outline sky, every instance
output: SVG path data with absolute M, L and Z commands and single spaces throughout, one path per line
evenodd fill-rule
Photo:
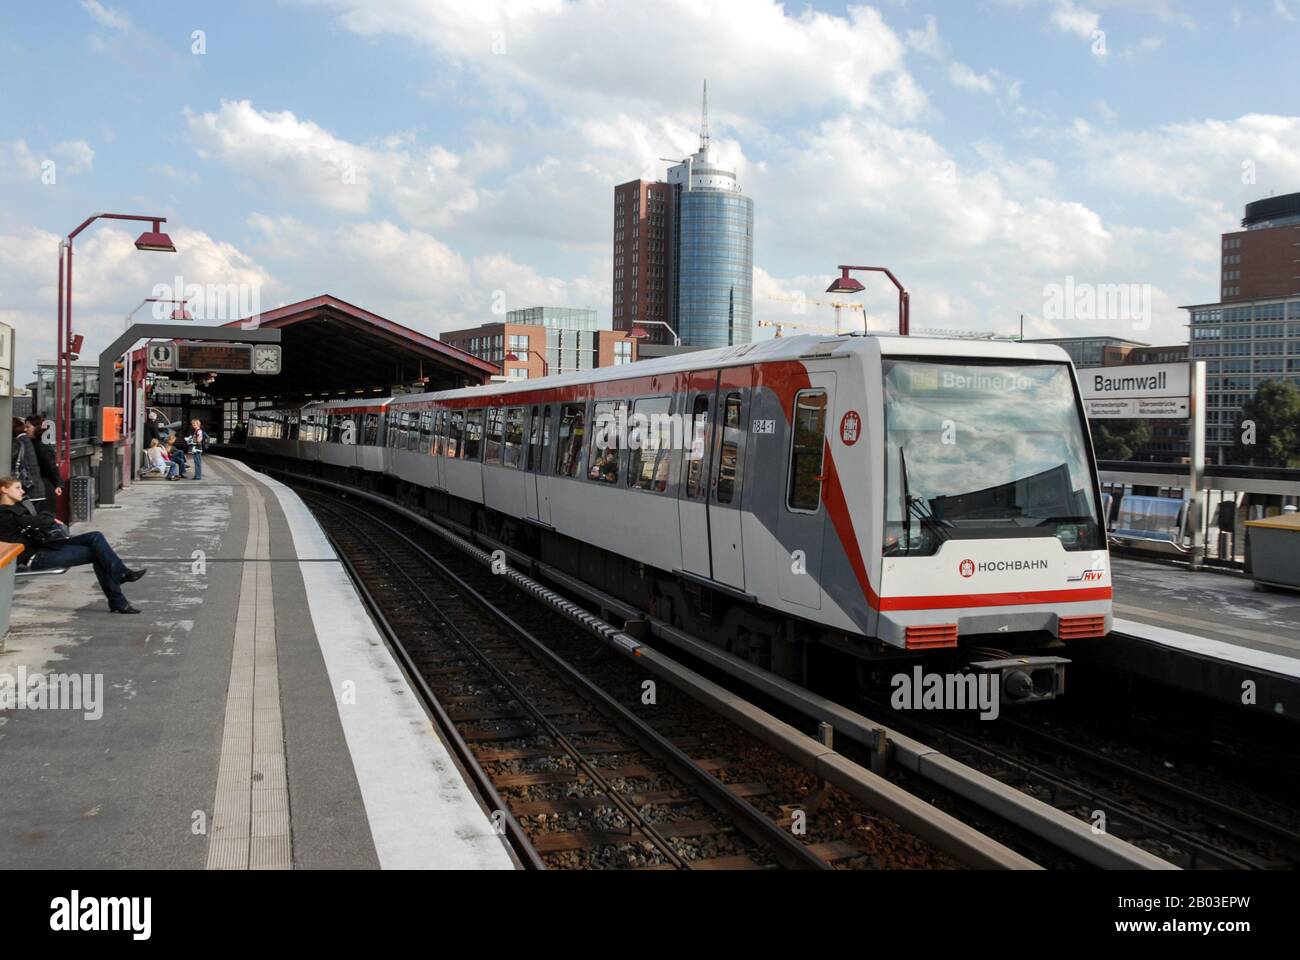
M 1238 228 L 1246 201 L 1300 190 L 1300 0 L 880 0 L 876 4 L 778 3 L 756 0 L 241 0 L 188 3 L 56 0 L 0 4 L 0 320 L 17 327 L 18 385 L 54 350 L 58 240 L 95 212 L 165 215 L 177 254 L 136 252 L 132 225 L 100 222 L 76 239 L 75 322 L 92 357 L 122 329 L 125 314 L 146 296 L 236 287 L 262 310 L 327 292 L 428 334 L 501 319 L 493 311 L 539 305 L 594 307 L 605 323 L 611 314 L 613 186 L 638 177 L 663 179 L 668 162 L 697 149 L 702 81 L 708 78 L 712 142 L 755 203 L 755 319 L 827 327 L 835 323 L 824 292 L 839 262 L 888 266 L 910 290 L 913 328 L 1017 333 L 1023 313 L 1026 336 L 1114 335 L 1149 343 L 1186 342 L 1184 305 L 1217 300 L 1220 233 Z M 1150 310 L 1060 310 L 1060 290 L 1135 283 Z M 862 299 L 870 329 L 890 329 L 896 312 L 893 288 L 873 277 Z M 200 319 L 231 320 L 241 311 L 209 294 L 195 311 Z

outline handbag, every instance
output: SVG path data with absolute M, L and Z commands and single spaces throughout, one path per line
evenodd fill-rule
M 69 539 L 70 535 L 66 527 L 61 524 L 55 523 L 45 527 L 40 527 L 34 524 L 30 524 L 24 527 L 20 533 L 24 541 L 36 550 L 55 547 L 61 542 Z

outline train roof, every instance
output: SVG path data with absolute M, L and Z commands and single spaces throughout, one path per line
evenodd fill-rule
M 500 395 L 563 387 L 759 363 L 787 361 L 845 354 L 949 357 L 967 359 L 1008 359 L 1069 363 L 1069 356 L 1059 346 L 1008 341 L 974 340 L 888 335 L 845 335 L 834 337 L 811 334 L 764 340 L 742 345 L 677 354 L 625 364 L 545 377 L 493 382 L 489 384 L 433 393 L 411 394 L 390 398 L 388 402 L 419 402 L 431 398 L 469 398 L 485 393 Z

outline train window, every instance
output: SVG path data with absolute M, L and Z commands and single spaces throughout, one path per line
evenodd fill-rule
M 432 456 L 442 456 L 445 450 L 445 439 L 447 415 L 447 410 L 437 410 L 435 414 L 432 442 L 430 451 Z
M 463 445 L 465 418 L 463 410 L 450 411 L 446 448 L 446 456 L 453 459 L 460 458 Z
M 500 408 L 488 408 L 487 413 L 486 439 L 485 444 L 484 463 L 497 464 L 501 462 L 501 456 L 503 421 L 504 411 Z
M 400 416 L 399 411 L 390 409 L 388 413 L 385 442 L 385 447 L 392 448 L 396 446 L 396 440 L 399 418 Z
M 369 446 L 378 446 L 379 414 L 365 414 L 362 419 L 362 444 Z
M 297 415 L 293 415 L 288 418 L 287 423 L 288 427 L 286 439 L 297 440 L 299 436 L 299 419 Z
M 607 483 L 616 484 L 619 478 L 619 461 L 622 444 L 620 434 L 626 427 L 627 401 L 596 402 L 593 413 L 593 432 L 591 450 L 589 456 L 588 479 Z
M 417 451 L 420 437 L 420 425 L 421 415 L 420 411 L 414 410 L 410 410 L 407 416 L 407 440 L 406 449 L 413 452 Z
M 629 486 L 661 493 L 667 489 L 673 439 L 670 412 L 671 399 L 666 397 L 635 401 L 629 424 L 629 437 L 630 457 L 628 475 Z
M 523 447 L 523 429 L 524 407 L 512 407 L 505 410 L 502 458 L 503 465 L 516 468 L 519 466 Z
M 825 390 L 805 390 L 798 393 L 795 398 L 792 434 L 792 446 L 787 505 L 794 512 L 816 512 L 820 505 L 822 485 L 822 471 L 825 441 L 825 418 L 827 398 Z
M 466 411 L 464 435 L 461 453 L 461 459 L 477 461 L 481 459 L 483 443 L 483 431 L 484 409 Z
M 705 467 L 708 423 L 709 396 L 701 394 L 696 397 L 693 404 L 688 436 L 689 447 L 684 451 L 685 477 L 688 498 L 698 499 L 702 496 L 705 488 Z
M 539 410 L 538 406 L 533 406 L 530 411 L 528 448 L 526 458 L 525 469 L 532 471 L 538 468 L 540 464 L 541 444 L 541 420 L 539 416 Z
M 422 454 L 428 454 L 430 449 L 434 418 L 434 413 L 431 409 L 420 412 L 420 435 L 418 451 Z
M 727 393 L 724 409 L 724 435 L 721 447 L 717 488 L 717 500 L 721 503 L 732 503 L 739 482 L 738 470 L 739 456 L 739 446 L 743 438 L 741 427 L 742 401 L 740 393 Z
M 556 464 L 556 474 L 571 477 L 578 477 L 585 436 L 585 404 L 565 404 L 560 410 L 558 437 L 559 448 Z

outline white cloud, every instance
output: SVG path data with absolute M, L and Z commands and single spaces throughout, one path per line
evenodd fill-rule
M 905 117 L 917 116 L 925 107 L 925 96 L 904 69 L 905 45 L 871 6 L 850 6 L 844 17 L 804 8 L 795 13 L 773 0 L 665 0 L 655 3 L 609 3 L 602 0 L 480 0 L 474 3 L 448 3 L 441 0 L 314 0 L 340 12 L 343 25 L 359 34 L 404 36 L 426 44 L 457 66 L 472 69 L 481 82 L 498 93 L 539 95 L 548 105 L 563 103 L 573 107 L 611 101 L 658 110 L 680 110 L 697 99 L 700 80 L 706 75 L 726 110 L 751 116 L 783 115 L 801 107 L 837 102 Z
M 105 6 L 98 0 L 81 0 L 82 7 L 90 14 L 93 19 L 102 25 L 117 31 L 126 31 L 132 26 L 128 17 L 115 9 Z
M 948 53 L 948 45 L 939 37 L 936 18 L 930 14 L 926 14 L 926 25 L 924 31 L 912 30 L 907 31 L 907 44 L 912 49 L 937 59 L 944 59 Z
M 1070 0 L 1056 0 L 1051 13 L 1051 22 L 1062 32 L 1071 33 L 1089 40 L 1100 25 L 1100 18 L 1097 13 L 1077 6 Z
M 0 141 L 0 177 L 9 181 L 30 181 L 39 179 L 41 172 L 40 160 L 34 155 L 24 139 L 20 139 L 13 141 Z
M 53 148 L 53 153 L 64 160 L 61 171 L 71 173 L 82 173 L 89 172 L 93 166 L 95 152 L 84 139 L 74 141 L 65 141 L 58 144 Z
M 496 252 L 467 257 L 425 230 L 405 228 L 390 221 L 372 221 L 345 227 L 314 227 L 292 218 L 253 214 L 248 223 L 258 236 L 256 247 L 279 259 L 301 297 L 328 292 L 430 335 L 499 319 L 492 310 L 500 302 L 507 310 L 540 304 L 601 307 L 609 302 L 609 257 L 595 258 L 586 274 L 570 279 L 546 276 L 507 253 Z
M 950 65 L 950 79 L 954 86 L 965 90 L 993 94 L 995 90 L 993 76 L 989 74 L 979 74 L 966 65 L 954 61 Z
M 1274 0 L 1274 8 L 1279 17 L 1289 22 L 1295 22 L 1296 17 L 1289 8 L 1285 0 Z
M 248 101 L 222 101 L 219 110 L 197 115 L 187 110 L 189 133 L 200 154 L 259 181 L 276 186 L 286 196 L 342 213 L 363 214 L 370 212 L 377 201 L 383 200 L 411 221 L 443 226 L 477 207 L 480 198 L 469 177 L 460 170 L 463 158 L 439 146 L 420 145 L 409 134 L 399 133 L 372 144 L 356 144 L 334 135 L 310 120 L 300 119 L 291 111 L 259 111 Z

